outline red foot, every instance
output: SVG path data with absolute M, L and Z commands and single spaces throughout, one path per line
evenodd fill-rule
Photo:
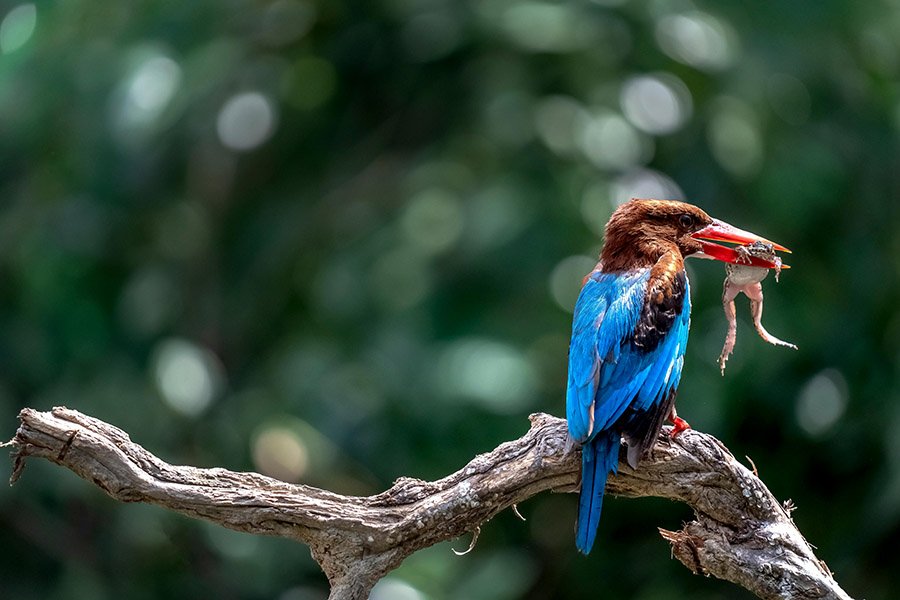
M 691 428 L 689 424 L 683 419 L 679 417 L 675 416 L 672 420 L 674 426 L 670 434 L 670 438 L 673 439 L 681 433 L 686 430 Z

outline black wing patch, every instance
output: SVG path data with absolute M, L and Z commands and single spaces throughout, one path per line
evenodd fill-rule
M 682 310 L 686 291 L 686 272 L 681 270 L 673 277 L 671 292 L 663 296 L 662 302 L 655 302 L 657 293 L 648 293 L 641 310 L 640 316 L 634 332 L 633 341 L 634 345 L 644 352 L 653 351 L 672 327 Z
M 670 413 L 675 402 L 676 390 L 672 389 L 662 401 L 657 403 L 648 411 L 629 411 L 622 417 L 623 427 L 622 433 L 628 447 L 627 454 L 628 464 L 633 468 L 637 468 L 639 461 L 647 456 L 655 443 L 661 427 Z

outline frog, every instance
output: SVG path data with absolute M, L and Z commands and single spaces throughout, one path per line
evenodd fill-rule
M 796 345 L 773 336 L 762 326 L 763 298 L 762 283 L 771 269 L 750 264 L 750 257 L 758 257 L 772 262 L 776 265 L 775 272 L 776 283 L 779 278 L 782 266 L 781 260 L 775 253 L 773 246 L 764 242 L 758 241 L 746 245 L 735 247 L 739 262 L 726 264 L 726 273 L 722 298 L 724 310 L 728 323 L 728 328 L 725 343 L 718 360 L 720 371 L 723 377 L 728 357 L 732 354 L 736 340 L 736 311 L 734 299 L 742 292 L 749 298 L 751 314 L 756 331 L 766 342 L 774 345 L 797 349 Z

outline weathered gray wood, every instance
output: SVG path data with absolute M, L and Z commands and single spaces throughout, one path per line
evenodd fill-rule
M 150 503 L 245 532 L 290 538 L 307 544 L 331 583 L 331 599 L 365 599 L 374 584 L 416 550 L 472 532 L 496 514 L 545 490 L 575 491 L 580 467 L 580 451 L 568 447 L 565 421 L 545 414 L 531 415 L 531 428 L 524 436 L 474 458 L 464 468 L 434 483 L 403 477 L 384 493 L 368 497 L 343 496 L 309 486 L 289 484 L 257 474 L 169 465 L 132 441 L 123 430 L 74 410 L 59 407 L 45 413 L 26 408 L 20 412 L 20 426 L 12 441 L 14 465 L 11 484 L 21 475 L 26 456 L 42 457 L 69 469 L 120 501 Z M 716 438 L 690 429 L 673 441 L 662 432 L 652 455 L 635 471 L 622 462 L 619 475 L 608 480 L 607 493 L 630 497 L 657 496 L 685 502 L 694 508 L 696 519 L 677 532 L 659 531 L 671 543 L 673 555 L 694 572 L 726 579 L 765 599 L 849 599 L 794 525 L 789 510 L 779 504 L 757 476 L 737 461 Z

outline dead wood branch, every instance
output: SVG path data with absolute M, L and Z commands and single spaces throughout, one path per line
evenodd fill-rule
M 26 456 L 40 457 L 66 467 L 120 501 L 147 502 L 240 531 L 290 538 L 307 544 L 331 583 L 331 599 L 365 599 L 374 584 L 416 550 L 474 531 L 498 513 L 545 490 L 573 491 L 579 478 L 580 452 L 566 451 L 567 431 L 565 421 L 545 414 L 531 415 L 531 429 L 522 437 L 476 457 L 457 472 L 433 483 L 402 477 L 387 491 L 371 497 L 343 496 L 308 486 L 289 484 L 257 474 L 169 465 L 132 441 L 125 431 L 66 407 L 44 412 L 26 408 L 20 412 L 20 427 L 10 444 L 14 449 L 11 483 L 20 477 Z M 677 532 L 659 530 L 672 547 L 673 555 L 694 572 L 729 580 L 765 599 L 849 599 L 794 525 L 790 515 L 753 473 L 738 462 L 716 438 L 690 429 L 673 441 L 663 431 L 651 458 L 634 471 L 622 462 L 619 475 L 608 480 L 607 493 L 631 497 L 656 496 L 685 502 L 695 510 L 696 519 Z

